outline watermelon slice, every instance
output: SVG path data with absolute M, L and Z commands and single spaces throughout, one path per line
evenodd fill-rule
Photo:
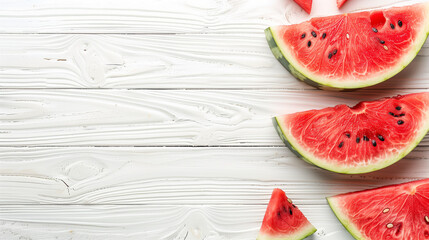
M 312 4 L 312 0 L 294 0 L 297 4 L 309 14 L 311 13 Z
M 262 225 L 257 240 L 301 240 L 317 231 L 314 227 L 303 214 L 292 202 L 281 189 L 274 189 L 264 217 Z
M 300 24 L 271 27 L 265 30 L 266 38 L 273 53 L 283 66 L 297 78 L 313 86 L 324 89 L 337 90 L 361 88 L 377 84 L 388 79 L 398 73 L 413 60 L 423 45 L 429 32 L 429 2 L 402 7 L 398 7 L 382 10 L 363 12 L 316 18 Z
M 274 124 L 280 136 L 287 146 L 301 158 L 322 168 L 335 172 L 353 174 L 371 172 L 389 166 L 407 155 L 423 138 L 429 130 L 429 92 L 411 94 L 369 102 L 361 102 L 351 108 L 345 105 L 340 105 L 319 110 L 312 110 L 281 116 L 274 118 Z
M 425 240 L 429 239 L 429 179 L 428 179 L 396 185 L 393 185 L 364 191 L 349 193 L 327 198 L 329 204 L 337 217 L 348 231 L 357 239 L 368 240 Z
M 337 0 L 337 7 L 339 8 L 343 7 L 341 6 L 348 0 Z

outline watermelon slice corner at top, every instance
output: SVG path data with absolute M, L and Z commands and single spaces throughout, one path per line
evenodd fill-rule
M 343 194 L 327 198 L 329 205 L 337 217 L 350 234 L 357 239 L 366 240 L 425 240 L 429 239 L 429 179 L 423 179 L 406 183 L 388 186 L 362 191 Z
M 311 13 L 312 5 L 312 0 L 294 0 L 294 2 L 295 2 L 304 10 L 309 14 Z
M 394 76 L 407 66 L 415 57 L 423 45 L 429 33 L 429 2 L 425 2 L 407 6 L 362 12 L 349 13 L 338 15 L 314 18 L 299 24 L 287 25 L 270 27 L 265 30 L 265 34 L 272 53 L 289 72 L 298 79 L 318 88 L 329 90 L 340 90 L 361 88 L 374 85 L 384 81 Z
M 371 101 L 361 102 L 353 107 L 345 105 L 339 105 L 318 110 L 311 110 L 274 117 L 274 123 L 279 135 L 286 145 L 297 155 L 304 160 L 317 166 L 334 172 L 350 174 L 357 174 L 370 172 L 384 168 L 400 160 L 415 148 L 429 130 L 429 92 L 422 92 Z
M 337 8 L 340 9 L 344 4 L 347 0 L 337 0 Z

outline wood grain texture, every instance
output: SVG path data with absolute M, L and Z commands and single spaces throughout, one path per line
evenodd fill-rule
M 3 55 L 0 59 L 0 88 L 106 88 L 175 89 L 180 88 L 193 89 L 197 88 L 238 89 L 315 89 L 310 86 L 295 79 L 272 55 L 262 31 L 251 34 L 220 34 L 152 35 L 92 35 L 88 34 L 62 35 L 49 34 L 37 35 L 0 35 L 0 51 Z M 429 88 L 429 49 L 429 41 L 409 66 L 395 77 L 381 84 L 371 87 L 371 89 L 380 89 Z
M 333 93 L 324 91 L 248 90 L 211 91 L 207 90 L 196 91 L 178 90 L 158 91 L 152 90 L 4 90 L 0 93 L 0 111 L 0 146 L 169 146 L 222 146 L 235 145 L 246 146 L 259 145 L 270 146 L 274 145 L 283 146 L 272 125 L 272 117 L 277 115 L 331 106 L 341 103 L 353 105 L 362 100 L 377 99 L 381 97 L 423 90 L 379 91 L 362 91 L 351 93 Z M 421 145 L 427 146 L 429 142 L 426 137 Z
M 270 25 L 277 25 L 305 20 L 310 17 L 290 0 L 267 0 L 263 1 L 253 0 L 155 0 L 135 1 L 131 0 L 113 1 L 94 1 L 76 0 L 72 1 L 44 0 L 29 0 L 25 1 L 3 0 L 0 12 L 0 33 L 196 33 L 225 33 L 229 32 L 240 33 L 259 32 Z M 397 3 L 410 4 L 419 0 L 360 0 L 345 5 L 341 12 L 347 12 L 387 6 Z M 334 2 L 314 4 L 311 17 L 339 13 Z
M 361 190 L 374 187 L 428 177 L 429 157 L 429 146 L 416 149 L 404 159 L 390 167 L 370 174 L 356 175 L 347 175 L 332 173 L 313 166 L 299 159 L 285 147 L 235 148 L 117 148 L 1 148 L 0 161 L 0 204 L 135 204 L 180 205 L 265 205 L 273 188 L 279 187 L 285 190 L 290 197 L 302 204 L 312 206 L 326 205 L 325 197 L 355 190 Z
M 189 206 L 129 205 L 115 206 L 97 205 L 93 206 L 69 205 L 9 205 L 0 207 L 0 238 L 9 240 L 28 239 L 88 239 L 95 240 L 118 239 L 131 239 L 200 240 L 230 240 L 255 239 L 258 233 L 266 207 L 265 205 L 258 205 L 240 206 L 236 205 L 228 206 L 195 205 Z M 353 239 L 344 229 L 331 211 L 328 206 L 314 206 L 310 209 L 307 205 L 297 206 L 309 217 L 318 230 L 309 240 L 330 240 L 334 239 L 349 240 Z

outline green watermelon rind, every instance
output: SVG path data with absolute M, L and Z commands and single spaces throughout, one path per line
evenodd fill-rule
M 333 80 L 320 77 L 313 73 L 306 71 L 305 67 L 300 67 L 288 51 L 286 47 L 282 47 L 282 42 L 277 39 L 274 29 L 274 27 L 270 27 L 265 30 L 266 39 L 273 54 L 280 63 L 296 78 L 312 86 L 322 90 L 347 91 L 372 86 L 385 81 L 391 78 L 403 70 L 407 66 L 408 66 L 417 55 L 423 46 L 429 35 L 429 17 L 426 17 L 424 26 L 426 27 L 421 31 L 414 44 L 408 55 L 405 55 L 396 67 L 384 74 L 374 77 L 370 80 L 366 80 L 362 82 L 357 81 L 355 82 L 336 82 Z M 421 4 L 427 9 L 428 16 L 429 14 L 429 2 Z
M 304 239 L 313 234 L 318 230 L 310 223 L 309 222 L 305 229 L 303 228 L 297 233 L 290 235 L 283 235 L 275 236 L 268 234 L 259 234 L 256 240 L 299 240 Z
M 359 240 L 365 240 L 364 235 L 363 237 L 361 233 L 351 221 L 344 215 L 340 209 L 341 209 L 338 205 L 335 197 L 330 197 L 326 198 L 329 205 L 332 210 L 337 218 L 348 232 L 356 239 Z
M 429 131 L 429 110 L 427 110 L 425 114 L 426 118 L 422 120 L 422 126 L 418 129 L 421 129 L 419 134 L 415 136 L 415 141 L 411 142 L 409 146 L 403 150 L 398 154 L 394 155 L 394 157 L 383 161 L 379 161 L 379 163 L 365 166 L 361 167 L 346 167 L 336 166 L 333 164 L 327 164 L 317 160 L 316 158 L 311 156 L 297 143 L 292 139 L 294 138 L 285 132 L 286 128 L 281 126 L 283 125 L 279 122 L 279 117 L 273 117 L 273 123 L 275 128 L 278 134 L 287 147 L 296 155 L 300 158 L 307 162 L 327 170 L 338 173 L 349 174 L 359 174 L 371 172 L 382 169 L 395 163 L 403 158 L 413 150 L 421 141 L 426 135 Z

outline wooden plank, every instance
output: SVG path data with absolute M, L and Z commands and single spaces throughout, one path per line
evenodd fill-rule
M 255 239 L 259 230 L 266 206 L 262 205 L 238 206 L 213 206 L 209 205 L 177 206 L 132 205 L 112 206 L 100 205 L 94 206 L 66 205 L 9 205 L 0 207 L 0 239 L 7 239 L 92 239 L 96 240 L 119 239 L 174 239 L 181 240 L 228 239 L 232 240 L 245 239 Z M 341 225 L 327 205 L 319 206 L 299 206 L 319 231 L 309 239 L 326 240 L 336 239 L 349 240 L 353 239 Z
M 267 0 L 263 1 L 253 0 L 242 1 L 238 0 L 165 0 L 161 1 L 155 0 L 136 1 L 130 0 L 100 2 L 79 0 L 71 1 L 43 0 L 29 0 L 25 1 L 3 0 L 0 12 L 0 33 L 188 33 L 193 32 L 205 33 L 210 32 L 223 33 L 227 32 L 244 33 L 259 31 L 270 25 L 277 25 L 305 20 L 310 17 L 334 14 L 339 13 L 334 2 L 316 1 L 313 7 L 312 15 L 309 16 L 295 4 L 291 1 L 275 0 Z M 347 12 L 391 5 L 396 3 L 409 4 L 417 2 L 420 0 L 362 0 L 354 2 L 349 2 L 340 12 Z
M 370 174 L 358 175 L 347 175 L 332 173 L 313 166 L 299 159 L 285 147 L 235 148 L 115 148 L 1 148 L 0 161 L 0 204 L 146 204 L 169 205 L 264 205 L 268 200 L 272 189 L 278 187 L 285 189 L 290 197 L 302 204 L 311 205 L 325 205 L 325 197 L 355 190 L 361 190 L 374 187 L 428 177 L 429 157 L 429 147 L 419 147 L 403 160 L 390 167 Z
M 200 90 L 169 90 L 163 91 L 147 90 L 4 90 L 0 92 L 1 111 L 0 118 L 0 146 L 166 146 L 228 146 L 233 145 L 246 146 L 259 145 L 270 146 L 274 145 L 283 146 L 272 125 L 272 116 L 317 108 L 326 107 L 341 103 L 353 105 L 362 100 L 376 99 L 386 96 L 422 91 L 423 90 L 381 91 L 362 91 L 351 93 L 335 93 L 324 91 L 250 90 L 230 90 L 226 91 Z M 427 138 L 421 144 L 427 146 L 429 142 Z
M 272 54 L 261 31 L 254 34 L 219 34 L 155 35 L 58 35 L 53 34 L 33 35 L 0 35 L 0 51 L 2 55 L 0 62 L 0 88 L 114 88 L 175 89 L 180 88 L 193 89 L 197 88 L 240 89 L 272 88 L 277 89 L 314 89 L 310 86 L 297 80 L 282 67 Z M 429 41 L 415 59 L 404 71 L 390 80 L 370 89 L 378 89 L 429 88 L 429 54 Z

